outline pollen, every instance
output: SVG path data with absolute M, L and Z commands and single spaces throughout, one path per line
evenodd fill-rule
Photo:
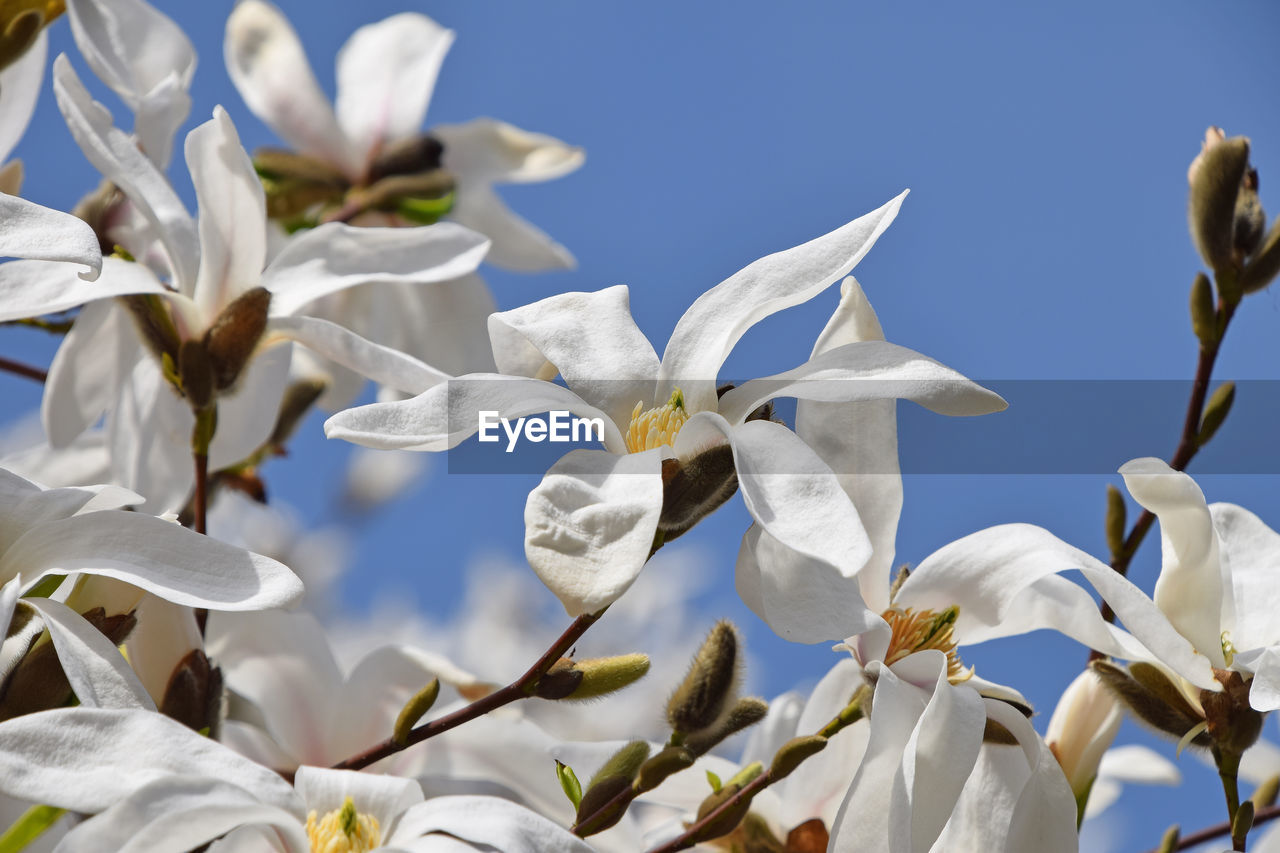
M 377 819 L 370 815 L 357 813 L 352 797 L 347 797 L 342 808 L 329 812 L 317 820 L 317 812 L 313 810 L 307 816 L 306 830 L 312 853 L 368 853 L 379 846 L 381 842 L 380 828 Z
M 890 665 L 916 652 L 926 650 L 938 650 L 946 655 L 949 681 L 954 684 L 966 681 L 974 674 L 972 668 L 966 669 L 959 657 L 954 632 L 954 626 L 959 612 L 958 607 L 953 606 L 941 611 L 890 608 L 881 615 L 891 626 L 892 634 L 889 646 L 884 656 L 884 664 Z
M 682 391 L 677 388 L 673 392 L 668 403 L 642 412 L 643 401 L 639 401 L 634 408 L 625 440 L 629 452 L 635 453 L 653 449 L 665 445 L 671 446 L 678 432 L 690 416 L 686 409 Z

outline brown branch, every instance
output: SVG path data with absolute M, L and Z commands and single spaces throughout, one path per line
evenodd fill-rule
M 333 765 L 333 769 L 359 770 L 415 744 L 435 736 L 505 705 L 531 696 L 537 683 L 558 660 L 571 650 L 578 640 L 605 612 L 605 608 L 596 613 L 579 616 L 524 674 L 508 685 L 452 713 L 412 729 L 402 743 L 390 738 L 358 754 Z
M 1172 850 L 1177 851 L 1190 849 L 1218 837 L 1230 835 L 1232 824 L 1228 821 L 1208 827 L 1190 835 L 1182 836 Z M 1256 810 L 1252 826 L 1280 817 L 1280 805 L 1273 805 Z M 1146 853 L 1159 853 L 1158 848 L 1154 848 Z
M 34 367 L 2 357 L 0 357 L 0 370 L 6 371 L 42 383 L 47 381 L 47 372 L 38 368 Z

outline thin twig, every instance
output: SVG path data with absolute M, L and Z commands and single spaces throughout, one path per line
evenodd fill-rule
M 17 375 L 43 383 L 47 381 L 47 372 L 38 368 L 34 367 L 2 357 L 0 357 L 0 370 L 6 371 Z
M 1172 850 L 1177 851 L 1190 849 L 1216 838 L 1229 835 L 1231 831 L 1231 822 L 1223 822 L 1206 828 L 1190 835 L 1182 836 Z M 1255 812 L 1253 823 L 1255 827 L 1264 822 L 1270 821 L 1280 816 L 1280 805 L 1274 805 L 1259 809 Z M 1158 848 L 1153 848 L 1146 853 L 1160 853 Z
M 705 828 L 737 806 L 744 798 L 749 799 L 772 784 L 773 780 L 770 772 L 766 770 L 716 808 L 687 828 L 685 832 L 663 845 L 650 851 L 650 853 L 672 853 L 692 847 L 702 840 L 699 835 Z
M 505 705 L 531 696 L 537 683 L 557 661 L 567 653 L 581 637 L 604 613 L 603 609 L 596 613 L 579 616 L 524 674 L 510 684 L 450 714 L 412 729 L 402 743 L 390 738 L 354 756 L 333 765 L 334 769 L 359 770 L 415 744 L 435 736 Z

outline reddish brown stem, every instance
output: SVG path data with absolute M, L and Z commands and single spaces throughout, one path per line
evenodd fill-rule
M 39 382 L 44 383 L 47 379 L 47 372 L 38 368 L 34 367 L 2 357 L 0 357 L 0 370 L 6 371 Z
M 359 770 L 415 744 L 435 736 L 507 704 L 529 697 L 537 683 L 553 664 L 571 650 L 578 640 L 605 613 L 603 609 L 597 613 L 579 616 L 524 674 L 510 684 L 452 713 L 412 729 L 403 743 L 390 738 L 356 755 L 333 765 L 334 769 Z
M 750 798 L 770 785 L 773 781 L 769 771 L 765 771 L 715 809 L 687 828 L 685 832 L 663 845 L 650 851 L 650 853 L 673 853 L 690 848 L 704 839 L 699 838 L 699 833 L 707 826 L 738 805 L 745 798 Z
M 1217 838 L 1230 835 L 1231 829 L 1231 823 L 1226 821 L 1206 828 L 1190 835 L 1182 836 L 1172 850 L 1177 851 L 1190 849 Z M 1274 805 L 1259 809 L 1255 812 L 1253 823 L 1255 827 L 1264 822 L 1270 821 L 1280 816 L 1280 805 Z M 1146 853 L 1159 853 L 1158 849 L 1153 849 Z

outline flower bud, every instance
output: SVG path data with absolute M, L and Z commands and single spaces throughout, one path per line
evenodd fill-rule
M 1232 820 L 1231 833 L 1234 848 L 1238 850 L 1244 848 L 1246 838 L 1253 825 L 1254 817 L 1254 804 L 1247 800 L 1240 803 Z
M 193 648 L 178 664 L 171 676 L 158 707 L 158 711 L 195 731 L 208 733 L 212 737 L 217 737 L 221 714 L 221 706 L 223 695 L 223 680 L 221 670 L 210 662 L 204 652 Z
M 120 297 L 120 302 L 129 312 L 133 319 L 140 338 L 155 358 L 162 361 L 167 356 L 176 365 L 179 360 L 180 340 L 168 309 L 162 300 L 154 294 L 137 294 Z
M 685 745 L 697 755 L 705 754 L 721 742 L 742 730 L 763 720 L 768 712 L 768 703 L 763 699 L 756 697 L 741 698 L 708 729 L 690 734 L 686 737 Z
M 632 783 L 649 754 L 650 747 L 645 741 L 632 741 L 624 746 L 610 758 L 592 778 L 580 802 L 575 819 L 578 825 L 574 829 L 583 836 L 600 832 L 612 826 L 621 818 L 630 802 L 628 797 L 610 805 L 618 795 L 632 787 Z
M 1269 285 L 1280 271 L 1280 217 L 1272 225 L 1263 242 L 1241 274 L 1239 283 L 1244 294 L 1255 292 Z
M 1190 312 L 1193 332 L 1203 346 L 1209 346 L 1218 341 L 1218 318 L 1214 302 L 1214 295 L 1211 283 L 1205 273 L 1197 273 L 1192 286 L 1190 298 Z
M 286 389 L 278 411 L 275 425 L 267 444 L 275 448 L 281 448 L 285 445 L 307 413 L 328 387 L 328 381 L 316 376 L 292 382 Z
M 582 674 L 578 685 L 566 698 L 572 700 L 590 699 L 610 694 L 630 685 L 648 673 L 650 666 L 650 661 L 647 655 L 636 653 L 605 658 L 583 660 L 576 663 L 576 669 Z
M 430 709 L 438 698 L 440 690 L 439 678 L 431 680 L 425 687 L 420 690 L 404 705 L 395 722 L 393 733 L 393 740 L 402 746 L 407 745 L 410 732 L 417 723 Z
M 1250 799 L 1254 803 L 1255 809 L 1267 808 L 1275 804 L 1277 797 L 1280 792 L 1280 774 L 1268 778 L 1258 785 Z
M 1198 250 L 1208 265 L 1218 274 L 1237 269 L 1235 242 L 1237 201 L 1248 172 L 1249 142 L 1245 137 L 1221 138 L 1221 130 L 1214 134 L 1212 128 L 1201 153 L 1192 164 L 1188 174 L 1190 189 L 1188 215 L 1191 234 Z
M 207 351 L 200 340 L 184 340 L 181 345 L 177 364 L 182 393 L 186 397 L 193 409 L 199 410 L 206 409 L 214 399 L 214 382 L 213 367 Z
M 1123 496 L 1119 490 L 1113 485 L 1109 484 L 1107 488 L 1107 509 L 1105 523 L 1106 538 L 1109 550 L 1113 559 L 1119 557 L 1124 550 L 1124 546 L 1126 522 L 1126 507 Z
M 386 177 L 397 175 L 411 175 L 439 170 L 442 164 L 444 146 L 439 140 L 427 133 L 392 142 L 380 151 L 369 167 L 368 182 L 372 184 Z
M 793 738 L 784 744 L 777 752 L 773 758 L 770 768 L 770 778 L 775 782 L 787 776 L 806 760 L 824 749 L 828 743 L 827 738 L 820 735 L 809 735 Z
M 1104 660 L 1096 660 L 1089 665 L 1110 691 L 1141 721 L 1158 731 L 1179 739 L 1198 728 L 1203 728 L 1204 718 L 1190 703 L 1186 697 L 1162 670 L 1151 664 L 1140 663 L 1131 664 L 1128 670 Z M 1187 743 L 1208 748 L 1214 743 L 1206 731 L 1200 731 L 1189 739 Z
M 1197 435 L 1197 442 L 1201 447 L 1210 441 L 1225 420 L 1234 402 L 1235 390 L 1235 382 L 1229 381 L 1219 386 L 1211 396 L 1204 408 L 1201 420 L 1200 430 Z
M 1163 835 L 1160 843 L 1156 849 L 1156 853 L 1171 853 L 1176 850 L 1180 839 L 1180 826 L 1176 824 L 1169 827 Z
M 563 699 L 569 696 L 581 683 L 583 679 L 583 674 L 577 667 L 577 663 L 570 658 L 560 658 L 548 670 L 543 676 L 539 678 L 533 689 L 533 695 L 539 698 L 554 700 Z
M 1261 731 L 1264 716 L 1249 704 L 1250 682 L 1245 682 L 1239 672 L 1223 670 L 1214 670 L 1215 678 L 1224 686 L 1222 691 L 1202 690 L 1200 696 L 1209 735 L 1219 750 L 1239 756 L 1256 742 Z
M 634 786 L 637 794 L 654 789 L 670 776 L 693 765 L 696 760 L 694 753 L 684 746 L 667 746 L 667 747 L 644 762 L 639 769 Z
M 713 727 L 725 712 L 736 690 L 739 675 L 738 654 L 739 639 L 735 627 L 728 620 L 720 620 L 712 629 L 701 647 L 694 657 L 685 679 L 670 698 L 667 708 L 667 719 L 674 732 L 682 734 L 696 733 Z
M 1061 767 L 1078 800 L 1087 794 L 1096 776 L 1103 755 L 1113 742 L 1124 717 L 1119 704 L 1094 671 L 1086 670 L 1076 677 L 1063 693 L 1050 719 L 1044 739 Z
M 759 762 L 755 762 L 742 770 L 701 803 L 696 814 L 696 820 L 701 821 L 739 794 L 742 789 L 763 772 L 763 765 Z M 707 824 L 694 838 L 695 841 L 704 841 L 726 835 L 733 831 L 746 816 L 750 809 L 752 797 L 746 796 L 737 800 L 732 807 Z
M 666 459 L 661 466 L 665 497 L 657 528 L 664 536 L 664 541 L 670 541 L 693 527 L 696 523 L 716 510 L 736 492 L 738 485 L 732 450 L 728 443 L 713 446 L 688 459 Z
M 394 211 L 401 200 L 408 199 L 431 199 L 436 200 L 450 198 L 455 190 L 455 183 L 452 174 L 442 169 L 409 175 L 392 175 L 381 179 L 364 189 L 351 193 L 364 209 Z
M 262 287 L 255 287 L 240 295 L 224 308 L 204 335 L 203 344 L 208 353 L 217 390 L 224 391 L 234 384 L 252 355 L 266 327 L 271 298 L 271 292 Z
M 257 150 L 253 157 L 253 166 L 258 175 L 267 181 L 292 180 L 309 184 L 320 184 L 343 189 L 349 185 L 349 181 L 341 171 L 327 161 L 308 155 L 282 149 L 265 147 Z

